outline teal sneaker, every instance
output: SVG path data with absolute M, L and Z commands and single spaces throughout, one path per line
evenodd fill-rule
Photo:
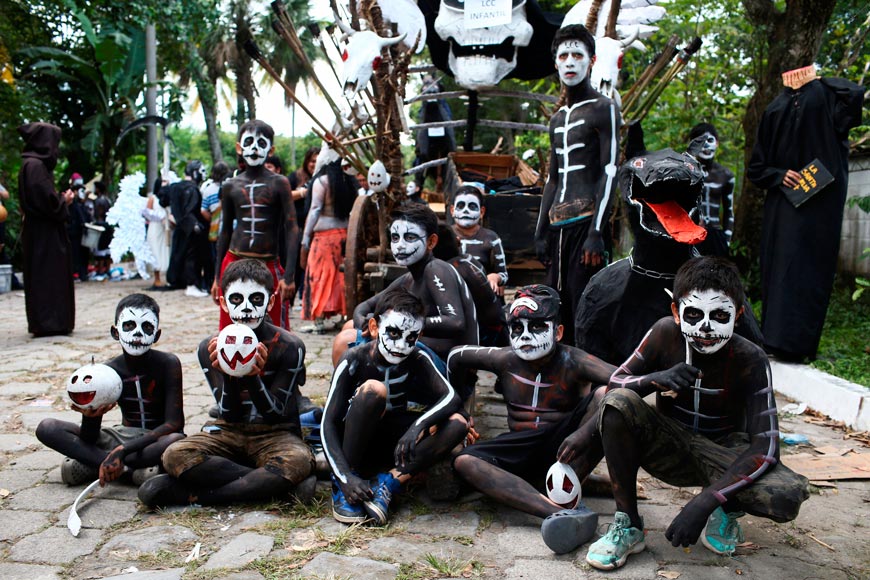
M 744 534 L 737 519 L 745 514 L 741 512 L 726 513 L 722 507 L 718 507 L 709 517 L 702 539 L 703 545 L 711 551 L 719 555 L 729 556 L 734 553 L 738 544 L 744 542 Z
M 611 570 L 623 566 L 629 555 L 639 553 L 645 549 L 644 532 L 640 529 L 631 526 L 630 519 L 626 513 L 616 511 L 613 524 L 611 524 L 606 534 L 590 546 L 585 559 L 588 564 L 600 570 Z
M 335 475 L 332 473 L 332 503 L 333 517 L 340 522 L 350 524 L 361 523 L 367 520 L 366 512 L 361 504 L 354 505 L 348 502 L 336 480 Z
M 381 473 L 376 476 L 375 483 L 372 487 L 373 497 L 372 499 L 363 503 L 364 509 L 376 525 L 385 525 L 387 521 L 388 508 L 394 494 L 398 492 L 401 488 L 400 482 L 389 473 Z

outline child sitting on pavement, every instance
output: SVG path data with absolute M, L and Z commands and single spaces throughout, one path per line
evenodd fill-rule
M 390 288 L 383 293 L 373 317 L 367 321 L 370 341 L 347 350 L 339 361 L 334 372 L 321 426 L 323 448 L 332 469 L 333 489 L 333 515 L 339 522 L 356 523 L 370 519 L 378 525 L 386 525 L 391 498 L 411 476 L 423 470 L 445 455 L 465 438 L 468 424 L 460 413 L 460 402 L 453 389 L 436 367 L 430 355 L 418 348 L 418 339 L 423 331 L 425 310 L 421 300 L 402 286 Z
M 454 469 L 469 484 L 500 502 L 530 514 L 545 518 L 542 527 L 543 540 L 555 553 L 564 553 L 574 549 L 583 542 L 582 530 L 589 528 L 588 521 L 598 516 L 586 509 L 566 510 L 538 491 L 529 481 L 543 476 L 555 461 L 572 463 L 581 482 L 602 458 L 601 445 L 594 431 L 596 406 L 603 388 L 591 394 L 591 385 L 606 384 L 615 367 L 579 349 L 559 343 L 564 327 L 559 323 L 560 299 L 556 290 L 544 285 L 531 285 L 519 289 L 508 309 L 508 324 L 511 346 L 497 349 L 471 346 L 454 347 L 448 358 L 448 376 L 462 395 L 472 387 L 456 379 L 470 369 L 482 369 L 496 374 L 507 406 L 509 432 L 468 446 L 454 460 Z
M 672 316 L 658 320 L 640 343 L 632 356 L 614 373 L 600 407 L 598 423 L 617 508 L 611 529 L 589 548 L 585 561 L 597 569 L 608 570 L 623 566 L 629 555 L 645 550 L 645 531 L 638 511 L 635 484 L 639 467 L 662 481 L 679 487 L 702 486 L 702 491 L 687 503 L 669 526 L 665 535 L 674 547 L 694 545 L 700 537 L 704 546 L 719 555 L 731 555 L 743 538 L 738 520 L 745 512 L 782 523 L 793 520 L 808 495 L 807 479 L 779 463 L 778 422 L 768 359 L 762 349 L 733 332 L 736 320 L 741 316 L 744 292 L 735 266 L 721 257 L 702 257 L 689 260 L 680 267 L 674 281 Z M 656 407 L 648 405 L 642 398 L 656 392 Z
M 221 279 L 221 307 L 233 321 L 251 327 L 258 340 L 255 365 L 248 375 L 240 377 L 230 376 L 220 369 L 217 359 L 217 335 L 204 339 L 198 348 L 199 360 L 219 407 L 219 419 L 206 423 L 202 431 L 168 448 L 162 457 L 167 474 L 150 480 L 139 489 L 139 499 L 149 507 L 198 503 L 204 505 L 222 505 L 244 502 L 267 501 L 283 497 L 292 491 L 301 502 L 310 499 L 316 483 L 313 455 L 301 437 L 300 421 L 294 389 L 305 382 L 305 346 L 299 338 L 273 324 L 267 314 L 276 298 L 274 278 L 268 267 L 258 259 L 242 259 L 229 264 Z
M 102 427 L 103 415 L 114 407 L 115 403 L 94 409 L 72 408 L 82 414 L 81 425 L 55 419 L 43 419 L 36 429 L 36 436 L 42 443 L 66 456 L 61 465 L 61 480 L 68 485 L 77 485 L 99 479 L 102 485 L 118 479 L 127 471 L 132 471 L 132 482 L 138 485 L 159 471 L 161 455 L 170 444 L 183 438 L 184 417 L 182 401 L 182 372 L 179 360 L 175 355 L 151 349 L 160 337 L 158 304 L 149 296 L 142 294 L 131 294 L 120 300 L 116 308 L 114 323 L 110 330 L 111 336 L 120 343 L 123 353 L 105 364 L 117 372 L 122 381 L 122 391 L 118 403 L 122 416 L 122 426 Z

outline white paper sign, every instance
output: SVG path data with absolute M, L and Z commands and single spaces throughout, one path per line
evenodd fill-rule
M 509 24 L 512 19 L 512 0 L 465 0 L 464 5 L 464 25 L 466 29 L 472 29 Z
M 428 137 L 445 137 L 445 128 L 441 127 L 437 127 L 435 128 L 428 128 Z

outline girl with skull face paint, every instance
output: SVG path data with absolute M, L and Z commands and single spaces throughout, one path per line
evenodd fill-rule
M 592 393 L 591 385 L 605 385 L 615 368 L 579 349 L 559 343 L 563 328 L 559 321 L 559 296 L 554 289 L 540 284 L 520 288 L 508 309 L 511 346 L 501 349 L 465 346 L 453 349 L 448 359 L 448 378 L 464 396 L 469 394 L 474 384 L 461 381 L 465 371 L 481 369 L 497 374 L 507 407 L 509 432 L 468 447 L 453 460 L 456 471 L 472 486 L 506 505 L 543 518 L 542 531 L 545 543 L 557 553 L 569 552 L 583 541 L 582 534 L 597 517 L 586 509 L 566 510 L 539 492 L 530 482 L 542 477 L 556 460 L 571 464 L 582 481 L 602 458 L 601 446 L 594 429 L 597 403 L 603 393 L 603 388 Z
M 36 429 L 37 439 L 66 456 L 61 467 L 62 480 L 69 485 L 77 485 L 99 478 L 102 486 L 115 480 L 128 471 L 132 471 L 132 481 L 137 484 L 156 473 L 161 464 L 161 455 L 170 444 L 183 438 L 184 418 L 182 400 L 182 375 L 180 361 L 175 355 L 155 350 L 151 347 L 160 337 L 158 304 L 151 298 L 142 294 L 133 294 L 121 299 L 116 308 L 115 323 L 111 328 L 111 336 L 121 344 L 123 354 L 107 362 L 122 378 L 122 391 L 118 403 L 122 417 L 122 426 L 102 427 L 102 418 L 115 404 L 89 410 L 72 407 L 82 414 L 81 426 L 55 419 L 43 419 Z
M 168 474 L 152 479 L 139 489 L 139 499 L 149 507 L 198 503 L 205 505 L 223 505 L 243 502 L 264 501 L 295 492 L 300 500 L 311 497 L 316 479 L 312 474 L 314 459 L 307 445 L 302 441 L 296 395 L 298 386 L 305 383 L 305 346 L 298 337 L 271 323 L 267 313 L 268 308 L 276 299 L 272 274 L 261 261 L 249 259 L 232 263 L 224 272 L 221 305 L 237 324 L 249 325 L 259 342 L 255 348 L 256 363 L 248 375 L 237 377 L 222 372 L 217 358 L 232 350 L 241 355 L 243 346 L 218 344 L 218 334 L 202 340 L 198 350 L 198 358 L 219 408 L 219 418 L 204 425 L 202 431 L 170 447 L 164 455 L 164 465 Z M 227 333 L 227 343 L 241 334 Z
M 674 546 L 691 546 L 701 536 L 704 546 L 718 554 L 732 554 L 742 533 L 736 519 L 745 512 L 779 522 L 794 520 L 803 501 L 808 497 L 807 480 L 779 463 L 777 415 L 767 357 L 761 349 L 733 332 L 734 322 L 742 313 L 743 291 L 735 266 L 720 257 L 690 259 L 678 270 L 674 284 L 673 316 L 657 321 L 632 355 L 613 375 L 600 410 L 599 427 L 618 511 L 611 532 L 590 547 L 586 561 L 597 568 L 610 569 L 623 565 L 628 554 L 643 550 L 643 522 L 638 513 L 635 485 L 639 466 L 659 479 L 677 486 L 700 486 L 704 489 L 681 510 L 665 534 Z M 648 406 L 641 398 L 655 391 L 656 407 Z
M 477 186 L 466 185 L 459 188 L 454 195 L 450 210 L 454 222 L 453 229 L 461 245 L 461 253 L 472 255 L 486 273 L 493 291 L 501 297 L 504 293 L 504 286 L 508 280 L 508 276 L 504 249 L 500 238 L 496 232 L 482 226 L 482 221 L 486 211 L 483 202 L 483 193 Z
M 369 518 L 379 525 L 386 524 L 390 499 L 412 475 L 426 469 L 464 440 L 468 424 L 460 413 L 460 401 L 452 387 L 437 369 L 430 355 L 419 349 L 417 341 L 424 326 L 424 306 L 419 299 L 402 286 L 384 291 L 373 317 L 368 320 L 368 329 L 373 340 L 350 349 L 341 357 L 334 372 L 321 427 L 324 451 L 332 469 L 334 518 L 345 523 L 361 522 Z

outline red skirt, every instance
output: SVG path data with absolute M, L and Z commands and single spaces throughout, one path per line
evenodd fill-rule
M 344 258 L 344 251 L 347 235 L 347 229 L 336 228 L 314 233 L 310 247 L 305 275 L 305 286 L 302 301 L 302 319 L 313 320 L 338 314 L 346 315 L 346 308 L 344 285 L 344 273 L 339 270 Z

